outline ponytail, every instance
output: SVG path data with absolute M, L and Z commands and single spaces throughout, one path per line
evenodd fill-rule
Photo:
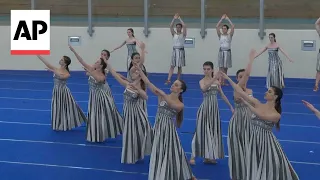
M 212 72 L 212 79 L 214 76 L 214 72 Z
M 69 72 L 70 72 L 69 69 L 68 65 L 64 68 Z
M 176 124 L 178 128 L 180 128 L 183 120 L 183 109 L 177 114 L 176 119 Z M 178 97 L 181 102 L 183 102 L 182 94 L 180 94 L 179 97 Z
M 274 42 L 276 42 L 276 39 L 274 39 Z
M 278 99 L 275 101 L 275 107 L 276 111 L 280 114 L 282 113 L 281 101 Z M 276 124 L 276 128 L 279 132 L 280 128 L 280 118 L 279 120 Z

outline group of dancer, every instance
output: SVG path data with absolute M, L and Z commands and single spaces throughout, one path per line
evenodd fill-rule
M 129 50 L 127 64 L 128 70 L 126 78 L 114 70 L 109 60 L 111 53 L 107 50 L 102 50 L 99 58 L 93 65 L 87 64 L 76 51 L 73 47 L 69 46 L 71 51 L 84 68 L 88 77 L 89 91 L 88 113 L 85 115 L 74 99 L 66 83 L 70 75 L 68 67 L 71 63 L 71 59 L 64 55 L 59 62 L 60 67 L 54 67 L 42 57 L 38 57 L 54 75 L 54 86 L 52 96 L 51 118 L 53 131 L 67 131 L 86 123 L 86 140 L 90 142 L 102 142 L 109 138 L 114 138 L 123 135 L 122 146 L 121 163 L 132 164 L 144 159 L 144 157 L 150 155 L 149 172 L 149 180 L 184 180 L 196 179 L 192 172 L 190 165 L 195 165 L 195 157 L 203 158 L 205 163 L 211 163 L 216 164 L 218 159 L 224 158 L 220 116 L 217 95 L 219 93 L 233 114 L 229 124 L 228 135 L 228 143 L 230 178 L 234 180 L 256 180 L 279 179 L 297 180 L 299 178 L 288 160 L 272 130 L 274 126 L 280 130 L 282 89 L 284 86 L 280 60 L 277 53 L 278 49 L 283 51 L 276 43 L 274 34 L 270 34 L 270 43 L 261 53 L 251 49 L 247 69 L 241 69 L 236 73 L 237 83 L 233 82 L 227 75 L 228 68 L 232 67 L 230 44 L 234 30 L 234 26 L 227 15 L 223 15 L 217 26 L 218 34 L 222 45 L 219 51 L 219 71 L 214 72 L 214 66 L 212 62 L 208 61 L 203 64 L 204 78 L 199 82 L 200 88 L 203 93 L 203 101 L 198 110 L 195 132 L 191 143 L 192 151 L 192 159 L 188 160 L 181 145 L 176 128 L 182 125 L 184 104 L 182 100 L 182 95 L 187 89 L 187 85 L 179 75 L 177 80 L 173 82 L 170 89 L 171 93 L 167 94 L 152 83 L 148 78 L 144 64 L 146 49 L 146 45 L 135 38 L 133 29 L 128 29 L 129 38 L 120 46 L 114 49 L 115 50 L 126 44 Z M 253 97 L 253 91 L 246 87 L 254 60 L 267 49 L 269 53 L 269 71 L 267 79 L 268 90 L 265 95 L 266 104 Z M 181 74 L 181 67 L 185 65 L 185 56 L 182 44 L 186 35 L 186 27 L 178 14 L 176 14 L 170 26 L 174 44 L 170 71 L 166 84 L 170 83 L 174 67 L 178 66 L 178 74 Z M 109 73 L 124 87 L 124 100 L 122 114 L 118 111 L 110 88 L 106 80 Z M 158 97 L 158 108 L 155 123 L 153 127 L 149 123 L 147 112 L 147 87 Z M 221 86 L 225 84 L 227 80 L 234 89 L 234 108 L 224 94 Z M 222 19 L 227 19 L 231 25 L 231 32 L 227 33 L 229 26 L 223 25 L 221 34 L 219 29 Z M 316 110 L 309 102 L 303 101 L 315 114 Z M 176 26 L 176 31 L 172 29 L 175 19 L 181 20 Z M 317 31 L 320 36 L 320 19 L 316 23 Z M 140 53 L 136 49 L 136 44 L 140 49 Z

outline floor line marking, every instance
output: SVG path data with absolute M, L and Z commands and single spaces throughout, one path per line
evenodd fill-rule
M 39 143 L 56 144 L 72 145 L 87 146 L 95 146 L 100 147 L 99 145 L 82 144 L 66 143 L 61 142 L 45 141 L 27 140 L 8 139 L 7 139 L 0 139 L 0 141 L 13 141 L 22 142 Z M 291 140 L 279 139 L 278 138 L 276 139 L 280 142 L 300 143 L 305 144 L 313 144 L 320 145 L 320 142 L 304 141 Z M 194 133 L 192 132 L 178 132 L 179 135 L 191 135 Z M 228 136 L 226 135 L 222 135 L 223 138 L 228 138 Z M 111 148 L 115 146 L 110 146 Z M 101 147 L 105 147 L 106 146 L 101 146 Z
M 30 81 L 12 80 L 1 80 L 0 78 L 0 82 L 8 82 L 23 83 L 27 83 L 44 84 L 53 84 L 53 80 L 51 81 Z M 312 87 L 308 88 L 298 87 L 286 87 L 286 89 L 295 89 L 308 90 L 312 90 Z M 68 82 L 68 85 L 75 85 L 84 86 L 88 86 L 88 84 L 86 83 L 78 83 Z M 249 87 L 263 88 L 266 89 L 265 86 L 266 85 L 253 85 L 249 83 L 248 86 Z M 200 88 L 194 89 L 196 88 L 189 88 L 188 91 L 196 91 L 194 90 L 200 91 Z M 198 81 L 196 82 L 187 82 L 190 84 L 197 84 L 198 82 Z M 117 87 L 121 87 L 123 86 L 117 85 L 113 85 L 112 83 L 112 86 Z M 165 89 L 169 89 L 169 87 L 167 88 L 162 88 Z M 114 80 L 113 78 L 112 80 Z
M 43 101 L 51 101 L 51 99 L 46 99 L 30 98 L 23 98 L 7 97 L 0 97 L 0 99 L 15 99 L 22 100 Z M 311 113 L 304 113 L 288 112 L 282 112 L 282 114 L 289 114 L 306 115 L 314 115 L 314 114 L 310 112 Z M 197 106 L 185 106 L 185 108 L 196 109 L 200 108 Z M 222 108 L 221 108 L 218 110 L 225 111 L 230 111 L 230 109 Z M 159 105 L 155 104 L 148 104 L 148 106 L 156 107 Z M 82 103 L 88 103 L 88 101 L 77 101 L 75 102 Z M 123 102 L 119 103 L 120 102 L 114 104 L 120 105 L 123 105 Z M 10 109 L 16 109 L 14 108 L 7 108 Z M 1 109 L 7 109 L 5 108 L 0 108 Z M 18 107 L 17 110 L 19 109 Z
M 53 99 L 43 98 L 35 98 L 19 97 L 8 97 L 2 96 L 4 97 L 0 97 L 0 99 L 6 99 L 23 100 L 31 100 L 38 101 L 36 100 L 41 101 L 50 101 Z M 292 105 L 292 104 L 297 105 L 302 105 L 303 107 L 303 103 L 302 102 L 296 103 L 298 102 L 283 102 L 283 104 Z M 83 103 L 88 103 L 88 100 L 76 100 L 76 102 Z M 203 100 L 203 98 L 196 98 L 188 97 L 184 97 L 184 99 L 196 99 Z M 122 98 L 123 94 L 113 94 L 113 96 L 121 96 Z M 223 101 L 224 103 L 224 100 L 220 98 L 218 98 L 218 101 L 221 102 Z M 149 97 L 156 98 L 158 97 L 150 95 L 149 96 Z M 312 104 L 316 106 L 320 104 L 312 103 Z

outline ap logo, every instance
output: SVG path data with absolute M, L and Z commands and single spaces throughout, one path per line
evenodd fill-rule
M 50 55 L 50 10 L 11 10 L 11 55 Z

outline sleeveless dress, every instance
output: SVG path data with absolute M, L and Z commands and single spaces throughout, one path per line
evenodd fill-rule
M 232 67 L 232 63 L 231 46 L 232 36 L 229 34 L 226 35 L 222 34 L 221 34 L 219 38 L 220 43 L 220 47 L 218 55 L 218 64 L 219 68 L 230 68 Z
M 131 61 L 131 56 L 132 54 L 137 52 L 136 48 L 136 44 L 135 42 L 133 43 L 126 43 L 127 48 L 128 52 L 127 57 L 127 79 L 129 76 L 129 68 Z
M 133 164 L 140 160 L 144 159 L 144 155 L 150 155 L 152 147 L 153 134 L 152 129 L 147 117 L 138 100 L 141 99 L 137 93 L 127 89 L 124 92 L 124 96 L 123 113 L 125 122 L 123 132 L 123 143 L 122 152 L 121 163 Z
M 166 101 L 161 101 L 158 107 L 154 129 L 154 138 L 150 160 L 149 169 L 149 176 L 148 180 L 187 180 L 192 179 L 193 176 L 192 171 L 180 142 L 173 119 L 178 114 L 175 110 L 169 107 Z
M 240 100 L 235 99 L 235 110 L 233 115 L 229 123 L 228 132 L 228 153 L 229 157 L 228 160 L 230 176 L 231 180 L 233 178 L 237 180 L 244 180 L 246 176 L 246 148 L 249 141 L 249 131 L 252 112 L 248 106 Z M 251 96 L 253 95 L 248 95 Z
M 69 89 L 66 84 L 67 84 L 67 80 L 61 79 L 58 75 L 54 75 L 54 85 L 52 94 L 51 113 L 52 129 L 58 131 L 66 131 L 80 126 L 85 122 L 87 121 L 85 114 L 83 112 L 77 104 L 74 99 Z
M 222 135 L 221 123 L 217 96 L 218 90 L 218 84 L 213 84 L 207 91 L 203 93 L 204 98 L 202 103 L 199 108 L 197 114 L 197 119 L 196 128 L 192 142 L 192 153 L 193 157 L 200 157 L 212 160 L 224 158 L 224 151 Z
M 252 114 L 252 117 L 250 129 L 250 138 L 249 143 L 247 149 L 247 180 L 300 180 L 290 163 L 282 149 L 280 144 L 277 139 L 272 132 L 272 128 L 274 127 L 274 123 L 267 121 L 259 119 L 255 114 Z
M 269 65 L 268 72 L 266 80 L 267 82 L 266 87 L 269 88 L 271 87 L 269 86 L 275 86 L 279 88 L 284 88 L 284 76 L 282 62 L 278 54 L 278 52 L 279 48 L 268 48 L 268 52 L 269 58 L 268 57 Z
M 121 122 L 119 119 L 115 118 L 114 111 L 112 108 L 113 104 L 113 100 L 109 96 L 105 88 L 105 83 L 97 82 L 95 80 L 92 76 L 89 76 L 88 82 L 89 86 L 89 93 L 88 112 L 87 135 L 87 141 L 94 142 L 102 142 L 106 140 L 104 139 L 111 138 L 116 138 L 117 135 L 121 135 Z
M 184 45 L 185 41 L 185 38 L 183 34 L 179 34 L 179 35 L 175 33 L 173 37 L 173 50 L 171 60 L 171 66 L 176 67 L 182 67 L 186 66 L 185 53 Z

